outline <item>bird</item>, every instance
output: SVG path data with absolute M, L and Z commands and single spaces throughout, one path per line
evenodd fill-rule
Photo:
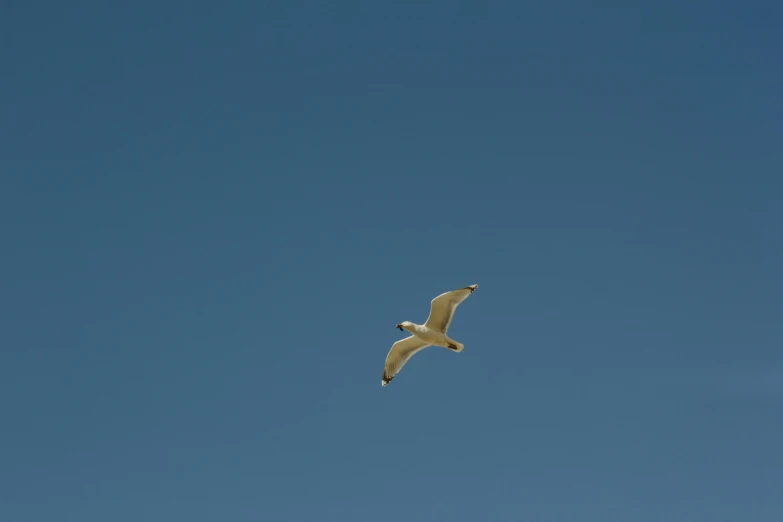
M 447 348 L 456 353 L 463 351 L 464 345 L 448 337 L 447 332 L 453 318 L 454 313 L 458 305 L 477 289 L 478 285 L 475 284 L 444 293 L 431 300 L 430 314 L 424 325 L 418 325 L 409 321 L 405 321 L 396 325 L 400 331 L 409 331 L 412 335 L 393 344 L 386 358 L 382 376 L 382 386 L 385 387 L 399 373 L 403 366 L 413 355 L 430 346 L 437 346 Z

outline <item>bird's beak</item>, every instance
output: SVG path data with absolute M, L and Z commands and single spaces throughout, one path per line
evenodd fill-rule
M 401 331 L 404 331 L 403 328 L 401 324 L 397 324 L 396 327 L 397 328 Z

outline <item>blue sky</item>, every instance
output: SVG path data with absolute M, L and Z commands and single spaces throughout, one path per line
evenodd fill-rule
M 129 2 L 9 2 L 0 7 L 0 345 L 0 520 L 12 522 L 410 520 L 584 522 L 778 522 L 783 519 L 783 243 L 783 125 L 782 9 L 777 2 L 231 2 Z M 466 345 L 459 355 L 435 348 L 418 354 L 386 389 L 379 386 L 383 363 L 401 320 L 424 322 L 434 295 L 475 282 L 480 287 L 459 309 L 449 335 Z

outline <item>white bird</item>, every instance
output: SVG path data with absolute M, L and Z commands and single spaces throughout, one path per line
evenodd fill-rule
M 429 346 L 437 346 L 447 348 L 457 352 L 463 351 L 464 345 L 449 338 L 446 333 L 450 325 L 457 306 L 471 294 L 479 286 L 475 284 L 466 287 L 441 294 L 432 300 L 430 314 L 424 325 L 418 325 L 408 321 L 403 322 L 396 325 L 401 331 L 405 330 L 414 335 L 394 343 L 386 358 L 382 379 L 382 386 L 386 386 L 402 368 L 405 363 L 416 353 Z

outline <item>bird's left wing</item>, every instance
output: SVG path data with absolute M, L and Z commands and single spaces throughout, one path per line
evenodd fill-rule
M 430 345 L 415 336 L 411 336 L 407 338 L 394 343 L 387 356 L 384 367 L 382 378 L 382 386 L 386 386 L 402 368 L 403 366 L 414 354 Z

